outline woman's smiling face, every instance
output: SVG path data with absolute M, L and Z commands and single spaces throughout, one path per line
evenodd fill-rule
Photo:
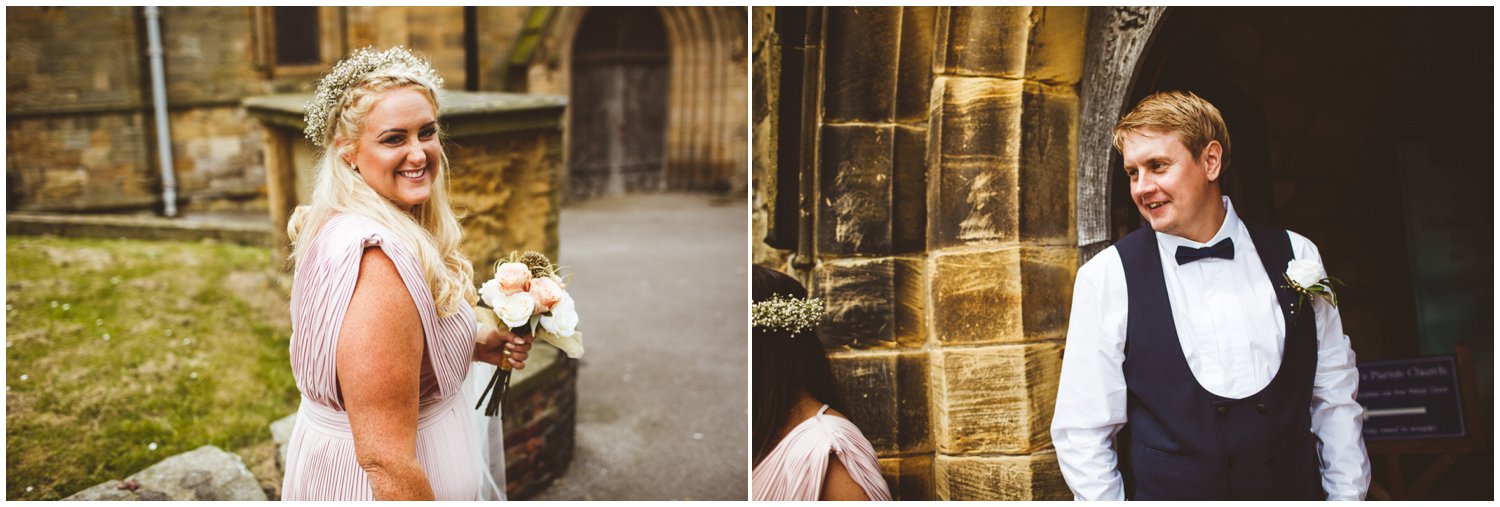
M 434 106 L 419 89 L 408 87 L 388 91 L 376 98 L 374 104 L 364 118 L 362 131 L 355 143 L 353 155 L 345 160 L 355 166 L 366 183 L 379 194 L 409 213 L 413 206 L 425 202 L 431 195 L 434 180 L 440 164 L 440 147 Z

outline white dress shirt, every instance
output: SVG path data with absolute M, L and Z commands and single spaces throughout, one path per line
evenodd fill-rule
M 1228 197 L 1222 198 L 1228 213 L 1217 234 L 1205 244 L 1162 233 L 1156 233 L 1167 291 L 1179 340 L 1193 376 L 1208 392 L 1235 400 L 1254 394 L 1269 384 L 1280 366 L 1286 329 L 1275 293 L 1248 231 L 1239 219 Z M 1123 371 L 1128 305 L 1125 276 L 1118 251 L 1112 245 L 1078 269 L 1060 382 L 1051 432 L 1063 475 L 1077 500 L 1124 500 L 1124 490 L 1112 439 L 1126 422 L 1127 391 Z M 1354 399 L 1358 382 L 1355 355 L 1343 331 L 1339 311 L 1319 298 L 1311 298 L 1310 306 L 1315 309 L 1318 353 L 1310 410 L 1312 431 L 1318 436 L 1322 482 L 1329 499 L 1362 500 L 1370 482 L 1370 465 L 1362 440 L 1362 408 Z M 1234 259 L 1206 258 L 1178 266 L 1174 255 L 1179 245 L 1199 248 L 1215 244 L 1225 238 L 1233 238 Z M 1316 246 L 1303 236 L 1289 232 L 1294 258 L 1322 262 Z

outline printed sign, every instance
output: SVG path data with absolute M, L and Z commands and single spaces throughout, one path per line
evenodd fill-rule
M 1458 384 L 1456 363 L 1452 355 L 1401 360 L 1362 362 L 1357 365 L 1360 376 L 1359 391 L 1357 401 L 1365 408 L 1363 432 L 1366 440 L 1381 440 L 1464 437 L 1465 433 Z

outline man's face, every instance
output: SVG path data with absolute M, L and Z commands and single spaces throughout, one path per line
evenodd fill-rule
M 1142 129 L 1125 135 L 1122 145 L 1124 169 L 1129 179 L 1131 196 L 1140 213 L 1151 225 L 1154 230 L 1200 242 L 1207 242 L 1216 232 L 1223 219 L 1214 212 L 1221 206 L 1220 193 L 1216 183 L 1219 175 L 1222 148 L 1213 140 L 1198 157 L 1193 155 L 1176 134 L 1154 129 Z

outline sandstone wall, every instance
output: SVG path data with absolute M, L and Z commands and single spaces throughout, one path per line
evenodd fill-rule
M 803 40 L 788 40 L 774 26 L 788 8 L 756 8 L 754 49 L 757 78 L 754 82 L 754 261 L 792 272 L 828 303 L 828 313 L 820 332 L 851 405 L 849 414 L 875 446 L 892 490 L 902 499 L 1068 499 L 1048 435 L 1078 251 L 1074 221 L 1074 173 L 1086 8 L 831 8 L 799 12 L 807 28 Z M 787 47 L 805 50 L 802 71 L 781 64 Z M 801 88 L 780 81 L 791 74 L 804 80 Z M 788 189 L 798 189 L 799 199 L 777 198 Z M 801 118 L 784 117 L 782 111 L 801 111 Z

